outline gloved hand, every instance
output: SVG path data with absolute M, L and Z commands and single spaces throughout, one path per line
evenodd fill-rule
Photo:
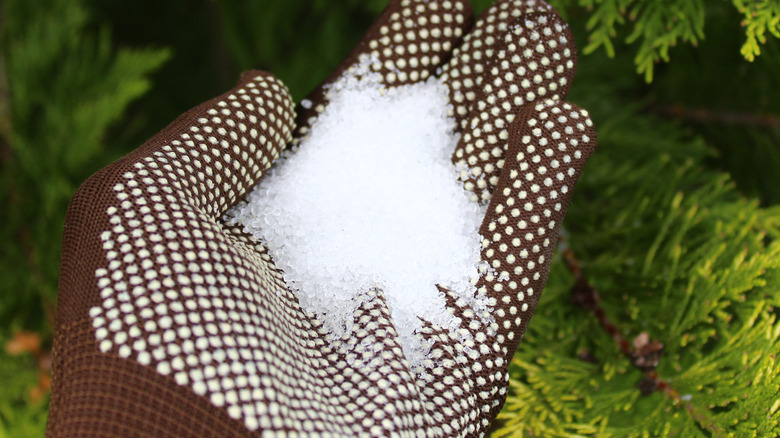
M 296 113 L 284 85 L 265 72 L 246 72 L 233 90 L 190 110 L 134 152 L 98 172 L 80 187 L 69 208 L 64 235 L 59 301 L 54 345 L 53 386 L 47 436 L 250 436 L 262 434 L 334 436 L 481 436 L 501 408 L 508 386 L 507 367 L 529 321 L 544 286 L 557 236 L 574 184 L 595 146 L 595 132 L 587 113 L 563 100 L 573 77 L 576 54 L 568 27 L 547 3 L 531 0 L 499 0 L 472 24 L 468 2 L 457 0 L 394 0 L 324 86 L 368 58 L 387 86 L 410 84 L 436 74 L 448 87 L 461 137 L 452 161 L 464 165 L 464 187 L 489 206 L 480 233 L 483 237 L 482 258 L 492 268 L 479 278 L 476 292 L 488 300 L 489 315 L 479 314 L 447 290 L 448 306 L 471 336 L 461 337 L 428 323 L 418 335 L 430 343 L 433 360 L 425 373 L 415 372 L 404 358 L 383 293 L 376 289 L 354 312 L 354 328 L 342 339 L 330 340 L 316 317 L 303 311 L 267 252 L 254 238 L 221 220 L 224 213 L 246 195 L 290 142 L 302 138 L 329 101 L 326 87 L 317 88 Z

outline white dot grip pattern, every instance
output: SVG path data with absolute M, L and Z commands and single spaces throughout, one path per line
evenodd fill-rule
M 488 215 L 482 225 L 480 233 L 483 237 L 482 258 L 487 262 L 486 273 L 478 282 L 478 293 L 487 295 L 496 304 L 494 315 L 499 326 L 498 336 L 505 339 L 503 347 L 508 355 L 514 352 L 533 312 L 549 273 L 551 259 L 558 237 L 558 233 L 571 197 L 572 191 L 585 164 L 595 149 L 596 143 L 595 129 L 588 113 L 572 104 L 555 100 L 546 100 L 526 109 L 510 127 L 509 148 L 506 154 L 506 163 L 488 208 Z
M 450 309 L 462 320 L 463 337 L 430 324 L 418 335 L 432 344 L 431 361 L 415 371 L 404 358 L 382 292 L 372 290 L 356 312 L 354 336 L 328 340 L 315 316 L 303 312 L 263 247 L 236 228 L 225 226 L 217 219 L 253 186 L 292 137 L 292 104 L 282 84 L 268 75 L 255 72 L 243 77 L 236 89 L 186 114 L 136 152 L 100 172 L 80 189 L 66 234 L 57 340 L 55 352 L 55 387 L 49 431 L 51 436 L 81 435 L 142 425 L 146 435 L 213 436 L 209 431 L 242 435 L 296 432 L 301 436 L 389 435 L 414 436 L 481 436 L 502 406 L 508 383 L 507 367 L 544 286 L 558 230 L 576 179 L 595 144 L 595 133 L 586 112 L 556 99 L 568 86 L 571 55 L 541 49 L 515 62 L 509 50 L 521 40 L 572 44 L 559 18 L 542 2 L 499 1 L 479 19 L 484 38 L 471 37 L 470 45 L 492 49 L 486 61 L 477 65 L 461 50 L 446 69 L 451 78 L 473 75 L 474 100 L 463 91 L 469 117 L 496 126 L 503 117 L 506 136 L 492 182 L 481 189 L 493 194 L 483 226 L 483 257 L 488 267 L 477 286 L 489 299 L 491 313 L 479 314 L 448 292 Z M 390 44 L 410 19 L 420 27 L 471 22 L 459 15 L 431 11 L 465 11 L 458 2 L 395 2 L 372 29 L 390 40 L 366 38 L 356 53 Z M 515 93 L 509 89 L 523 79 L 506 79 L 504 65 L 490 60 L 509 60 L 512 70 L 548 55 L 555 63 L 553 76 Z M 478 104 L 509 90 L 502 100 L 523 96 L 524 102 L 494 114 Z M 399 76 L 398 56 L 392 64 L 377 64 L 388 84 L 412 79 L 412 69 Z M 146 399 L 111 397 L 120 385 L 138 385 Z M 451 27 L 433 36 L 454 38 L 462 36 Z M 81 241 L 97 240 L 95 253 L 82 249 Z M 452 47 L 440 41 L 440 61 Z M 150 399 L 165 416 L 145 408 Z M 85 272 L 85 278 L 73 280 L 73 271 Z M 463 147 L 465 160 L 476 153 Z M 401 55 L 417 50 L 406 44 Z M 540 85 L 553 93 L 539 93 Z M 449 81 L 453 97 L 458 92 Z
M 461 178 L 465 183 L 465 188 L 475 193 L 475 198 L 483 202 L 489 200 L 504 164 L 503 156 L 508 146 L 508 130 L 517 114 L 526 106 L 542 99 L 561 99 L 567 94 L 576 66 L 576 52 L 568 26 L 556 13 L 535 13 L 521 14 L 509 27 L 484 68 L 478 91 L 473 92 L 474 98 L 462 123 L 462 136 L 453 155 L 453 162 L 462 168 Z M 453 87 L 460 83 L 457 79 L 452 79 L 453 75 L 468 66 L 454 66 L 449 70 L 448 83 Z
M 453 417 L 452 430 L 460 430 L 455 424 L 477 425 L 476 431 L 484 431 L 503 405 L 509 380 L 508 364 L 524 333 L 548 276 L 551 259 L 572 190 L 583 167 L 595 148 L 595 130 L 587 112 L 567 102 L 546 100 L 524 110 L 509 128 L 509 149 L 506 155 L 507 165 L 502 173 L 480 230 L 483 240 L 482 258 L 486 263 L 477 285 L 479 294 L 487 297 L 491 310 L 490 315 L 479 315 L 464 302 L 444 289 L 449 298 L 449 307 L 462 321 L 462 328 L 474 336 L 462 341 L 443 328 L 427 325 L 420 336 L 432 343 L 432 356 L 440 360 L 420 381 L 430 409 Z
M 461 45 L 455 48 L 449 61 L 443 65 L 440 79 L 447 84 L 450 90 L 450 100 L 453 106 L 453 114 L 462 130 L 466 128 L 467 119 L 473 103 L 482 90 L 484 76 L 493 60 L 496 50 L 502 46 L 502 40 L 508 33 L 513 24 L 519 23 L 518 19 L 523 15 L 527 16 L 534 13 L 554 12 L 553 8 L 542 0 L 512 0 L 510 1 L 498 1 L 494 3 L 482 13 L 472 29 L 466 34 Z

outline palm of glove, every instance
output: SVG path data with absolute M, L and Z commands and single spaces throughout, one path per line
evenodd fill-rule
M 482 254 L 491 269 L 478 280 L 478 293 L 488 297 L 491 312 L 479 315 L 452 294 L 447 304 L 471 336 L 462 338 L 429 323 L 418 335 L 432 344 L 431 361 L 416 370 L 405 360 L 382 291 L 373 291 L 354 313 L 355 328 L 343 338 L 331 341 L 314 315 L 304 313 L 265 249 L 237 227 L 225 225 L 220 217 L 256 183 L 290 141 L 301 138 L 328 102 L 327 87 L 316 90 L 296 116 L 283 84 L 268 74 L 246 73 L 235 89 L 186 113 L 143 147 L 93 176 L 73 198 L 66 226 L 55 351 L 55 381 L 48 432 L 50 436 L 91 434 L 176 436 L 249 435 L 262 431 L 387 436 L 395 433 L 434 436 L 483 435 L 503 403 L 508 382 L 507 368 L 546 281 L 551 256 L 572 188 L 595 144 L 595 134 L 586 113 L 562 101 L 574 73 L 575 53 L 566 25 L 546 3 L 531 1 L 498 1 L 472 27 L 466 1 L 394 1 L 326 84 L 368 58 L 387 86 L 410 84 L 437 73 L 447 86 L 462 135 L 452 160 L 465 166 L 464 186 L 489 206 L 480 234 L 484 237 Z

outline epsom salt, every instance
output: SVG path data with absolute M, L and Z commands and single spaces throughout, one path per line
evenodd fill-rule
M 475 292 L 472 279 L 477 278 L 480 242 L 478 231 L 484 213 L 465 191 L 449 158 L 457 142 L 454 120 L 447 117 L 448 98 L 446 88 L 435 80 L 399 88 L 386 89 L 371 80 L 350 78 L 334 86 L 330 103 L 319 117 L 306 140 L 273 167 L 242 204 L 228 214 L 267 246 L 290 289 L 298 294 L 303 309 L 314 312 L 333 336 L 340 337 L 351 330 L 353 315 L 366 291 L 376 288 L 384 291 L 406 356 L 414 366 L 421 363 L 430 347 L 419 342 L 412 334 L 423 325 L 420 318 L 454 331 L 461 322 L 446 311 L 444 298 L 435 285 L 445 286 L 470 302 Z

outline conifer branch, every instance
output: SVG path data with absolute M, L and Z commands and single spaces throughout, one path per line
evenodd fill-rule
M 11 146 L 13 140 L 14 128 L 11 116 L 11 94 L 8 79 L 5 54 L 0 50 L 0 168 L 4 172 L 10 173 L 14 162 L 14 153 Z M 29 223 L 20 223 L 14 232 L 13 236 L 23 252 L 26 263 L 29 269 L 30 283 L 42 289 L 45 282 L 43 270 L 37 256 L 35 245 L 32 239 Z M 15 208 L 21 199 L 15 184 L 5 184 L 7 208 Z M 46 317 L 51 324 L 54 320 L 54 313 L 53 306 L 49 303 L 43 303 Z M 0 21 L 0 35 L 4 35 L 6 22 Z
M 681 0 L 670 2 L 651 0 L 550 0 L 559 11 L 571 10 L 578 6 L 587 13 L 588 44 L 583 48 L 583 53 L 587 55 L 602 47 L 610 58 L 617 54 L 616 43 L 623 39 L 626 45 L 636 45 L 637 49 L 634 60 L 638 73 L 644 76 L 647 83 L 652 82 L 654 67 L 659 62 L 669 62 L 671 50 L 681 42 L 695 47 L 705 39 L 705 29 L 714 21 L 713 17 L 722 15 L 715 5 L 699 0 Z M 767 44 L 768 37 L 780 38 L 780 3 L 774 0 L 730 0 L 741 18 L 740 25 L 743 29 L 745 40 L 739 51 L 747 61 L 754 61 L 761 53 L 761 46 Z
M 11 169 L 13 161 L 13 152 L 11 146 L 13 131 L 11 116 L 10 101 L 11 97 L 6 69 L 5 53 L 0 52 L 0 169 L 7 173 Z M 30 236 L 30 232 L 27 226 L 20 225 L 15 234 L 16 240 L 23 250 L 32 279 L 37 283 L 43 282 L 40 267 L 35 258 L 33 245 Z M 19 196 L 15 184 L 6 184 L 7 208 L 14 208 L 19 201 Z M 4 35 L 5 23 L 0 20 L 0 35 Z
M 563 256 L 564 263 L 569 271 L 575 278 L 575 282 L 571 289 L 571 300 L 573 305 L 592 312 L 596 317 L 600 326 L 614 339 L 622 353 L 627 357 L 632 365 L 644 373 L 644 377 L 639 384 L 639 388 L 643 395 L 649 395 L 656 391 L 661 391 L 671 399 L 674 405 L 682 406 L 701 427 L 711 431 L 714 437 L 722 437 L 722 433 L 714 423 L 676 390 L 669 382 L 660 377 L 656 369 L 660 361 L 663 345 L 658 340 L 651 340 L 646 332 L 641 333 L 630 343 L 620 329 L 610 320 L 601 304 L 601 298 L 597 290 L 589 281 L 585 275 L 580 262 L 571 248 L 565 246 L 565 237 L 561 235 L 561 240 L 564 245 Z

